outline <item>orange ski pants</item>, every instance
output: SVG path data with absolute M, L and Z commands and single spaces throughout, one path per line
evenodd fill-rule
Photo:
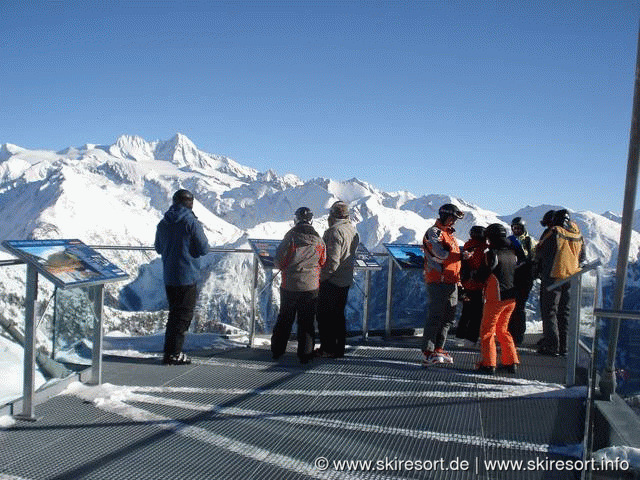
M 481 351 L 481 364 L 485 366 L 491 366 L 495 367 L 497 363 L 496 342 L 496 337 L 501 347 L 501 361 L 503 365 L 519 364 L 519 359 L 515 345 L 512 337 L 508 330 L 509 321 L 516 304 L 514 298 L 509 300 L 488 302 L 484 303 L 483 313 L 480 331 Z

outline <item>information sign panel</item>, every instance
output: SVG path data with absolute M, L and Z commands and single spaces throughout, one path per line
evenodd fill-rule
M 382 268 L 375 258 L 366 248 L 361 242 L 356 251 L 356 255 L 355 268 L 361 270 L 379 270 Z
M 424 266 L 424 253 L 421 245 L 417 244 L 391 244 L 385 243 L 384 245 L 392 258 L 401 269 L 422 269 Z
M 282 240 L 266 239 L 248 239 L 251 247 L 258 257 L 262 265 L 266 269 L 273 269 L 276 250 L 281 241 Z
M 9 252 L 24 260 L 35 267 L 37 271 L 60 288 L 80 287 L 127 279 L 129 275 L 91 248 L 78 239 L 48 239 L 46 240 L 6 240 L 1 243 Z

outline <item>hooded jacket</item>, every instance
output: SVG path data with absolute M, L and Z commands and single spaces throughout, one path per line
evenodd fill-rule
M 359 242 L 359 235 L 349 219 L 330 219 L 330 226 L 324 233 L 323 238 L 326 248 L 326 262 L 321 271 L 320 281 L 326 280 L 339 287 L 346 287 L 352 285 L 355 264 L 356 252 Z
M 309 224 L 303 222 L 298 224 L 288 231 L 284 238 L 277 247 L 274 261 L 275 267 L 282 271 L 282 289 L 297 292 L 311 291 L 319 289 L 320 269 L 325 264 L 326 256 L 325 244 L 313 227 Z
M 209 249 L 208 241 L 201 224 L 191 209 L 181 204 L 173 204 L 165 214 L 164 218 L 158 223 L 154 244 L 156 252 L 162 256 L 164 280 L 165 285 L 174 286 L 196 284 L 200 277 L 200 263 L 198 258 L 206 254 Z
M 425 261 L 424 265 L 425 273 L 425 281 L 428 283 L 440 283 L 455 284 L 460 281 L 461 257 L 459 246 L 453 234 L 456 230 L 450 226 L 444 226 L 438 219 L 433 227 L 428 229 L 423 238 L 423 248 L 425 255 Z
M 548 281 L 567 278 L 581 269 L 579 265 L 585 261 L 585 255 L 584 240 L 576 223 L 571 221 L 568 226 L 554 226 L 546 231 L 539 243 L 536 252 L 537 272 L 542 280 Z

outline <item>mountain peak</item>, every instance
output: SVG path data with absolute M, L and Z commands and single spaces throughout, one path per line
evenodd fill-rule
M 205 168 L 214 166 L 204 153 L 202 153 L 188 137 L 180 133 L 178 133 L 170 139 L 166 141 L 157 143 L 154 150 L 155 158 L 159 160 L 169 161 L 175 164 L 179 167 L 188 167 Z
M 13 155 L 21 152 L 25 150 L 21 147 L 9 143 L 5 143 L 0 146 L 0 161 L 3 162 L 5 161 Z
M 151 144 L 141 137 L 136 135 L 122 135 L 117 138 L 116 143 L 110 146 L 108 150 L 109 153 L 117 157 L 133 160 L 145 160 L 153 158 L 153 149 Z

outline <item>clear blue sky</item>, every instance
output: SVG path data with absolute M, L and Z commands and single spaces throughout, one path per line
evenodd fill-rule
M 526 205 L 559 204 L 575 210 L 621 211 L 629 141 L 640 0 L 564 1 L 368 1 L 282 2 L 262 1 L 36 2 L 11 0 L 0 2 L 0 143 L 55 150 L 86 143 L 111 144 L 120 134 L 135 134 L 150 140 L 165 140 L 181 131 L 205 152 L 222 154 L 262 171 L 272 168 L 279 174 L 292 172 L 305 179 L 321 176 L 342 180 L 357 177 L 384 190 L 450 194 L 500 214 L 509 214 Z

